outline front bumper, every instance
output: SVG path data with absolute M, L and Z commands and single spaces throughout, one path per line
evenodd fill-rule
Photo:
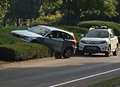
M 108 51 L 109 46 L 106 44 L 84 44 L 80 43 L 79 46 L 79 51 L 81 51 L 87 53 L 104 53 Z

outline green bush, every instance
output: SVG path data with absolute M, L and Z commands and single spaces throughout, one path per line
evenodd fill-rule
M 81 22 L 78 24 L 80 27 L 89 28 L 92 26 L 108 26 L 110 28 L 114 29 L 116 35 L 119 36 L 120 34 L 120 24 L 114 22 L 100 21 L 84 21 L 82 22 Z
M 6 55 L 7 54 L 8 55 L 13 55 L 11 56 L 13 57 L 10 56 L 10 58 L 12 58 L 10 60 L 25 60 L 26 59 L 39 58 L 48 57 L 49 56 L 48 49 L 48 48 L 42 45 L 36 44 L 21 43 L 18 43 L 14 44 L 10 44 L 0 45 L 0 47 L 4 48 L 1 50 L 4 50 L 6 48 L 10 50 L 6 50 L 4 51 L 6 54 L 4 55 L 2 56 L 5 57 Z M 12 52 L 8 52 L 9 51 L 10 51 Z M 8 59 L 8 60 L 10 59 L 6 58 Z M 7 53 L 10 53 L 8 54 Z M 7 56 L 8 57 L 9 57 L 9 56 Z

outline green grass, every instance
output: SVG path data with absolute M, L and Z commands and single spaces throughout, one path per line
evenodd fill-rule
M 116 77 L 118 78 L 114 78 L 109 80 L 103 81 L 99 83 L 94 84 L 87 87 L 120 87 L 120 77 Z

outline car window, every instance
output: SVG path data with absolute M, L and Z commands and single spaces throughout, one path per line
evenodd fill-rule
M 86 36 L 86 37 L 97 38 L 108 38 L 109 36 L 109 32 L 104 30 L 92 30 L 88 32 Z
M 38 27 L 34 27 L 27 29 L 30 31 L 41 35 L 44 36 L 50 32 L 50 30 L 46 28 L 41 27 L 39 26 L 40 27 L 36 26 Z
M 55 31 L 53 31 L 46 36 L 47 37 L 54 38 L 58 38 L 59 34 L 59 32 Z
M 51 33 L 46 36 L 49 37 L 54 38 L 65 39 L 72 39 L 74 38 L 70 35 L 66 33 L 58 31 L 52 31 Z
M 73 40 L 73 37 L 70 35 L 66 33 L 62 33 L 62 37 L 64 37 L 64 39 L 68 39 Z

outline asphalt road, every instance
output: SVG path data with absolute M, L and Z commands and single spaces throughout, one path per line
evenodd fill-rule
M 73 57 L 69 59 L 58 59 L 56 60 L 52 58 L 46 59 L 40 60 L 42 59 L 33 60 L 22 62 L 18 62 L 14 63 L 4 64 L 0 65 L 0 87 L 84 87 L 90 84 L 96 83 L 97 82 L 115 77 L 120 76 L 120 55 L 116 57 L 114 56 L 109 57 L 105 57 L 101 55 L 95 55 L 95 56 L 88 57 L 90 56 L 78 57 Z

